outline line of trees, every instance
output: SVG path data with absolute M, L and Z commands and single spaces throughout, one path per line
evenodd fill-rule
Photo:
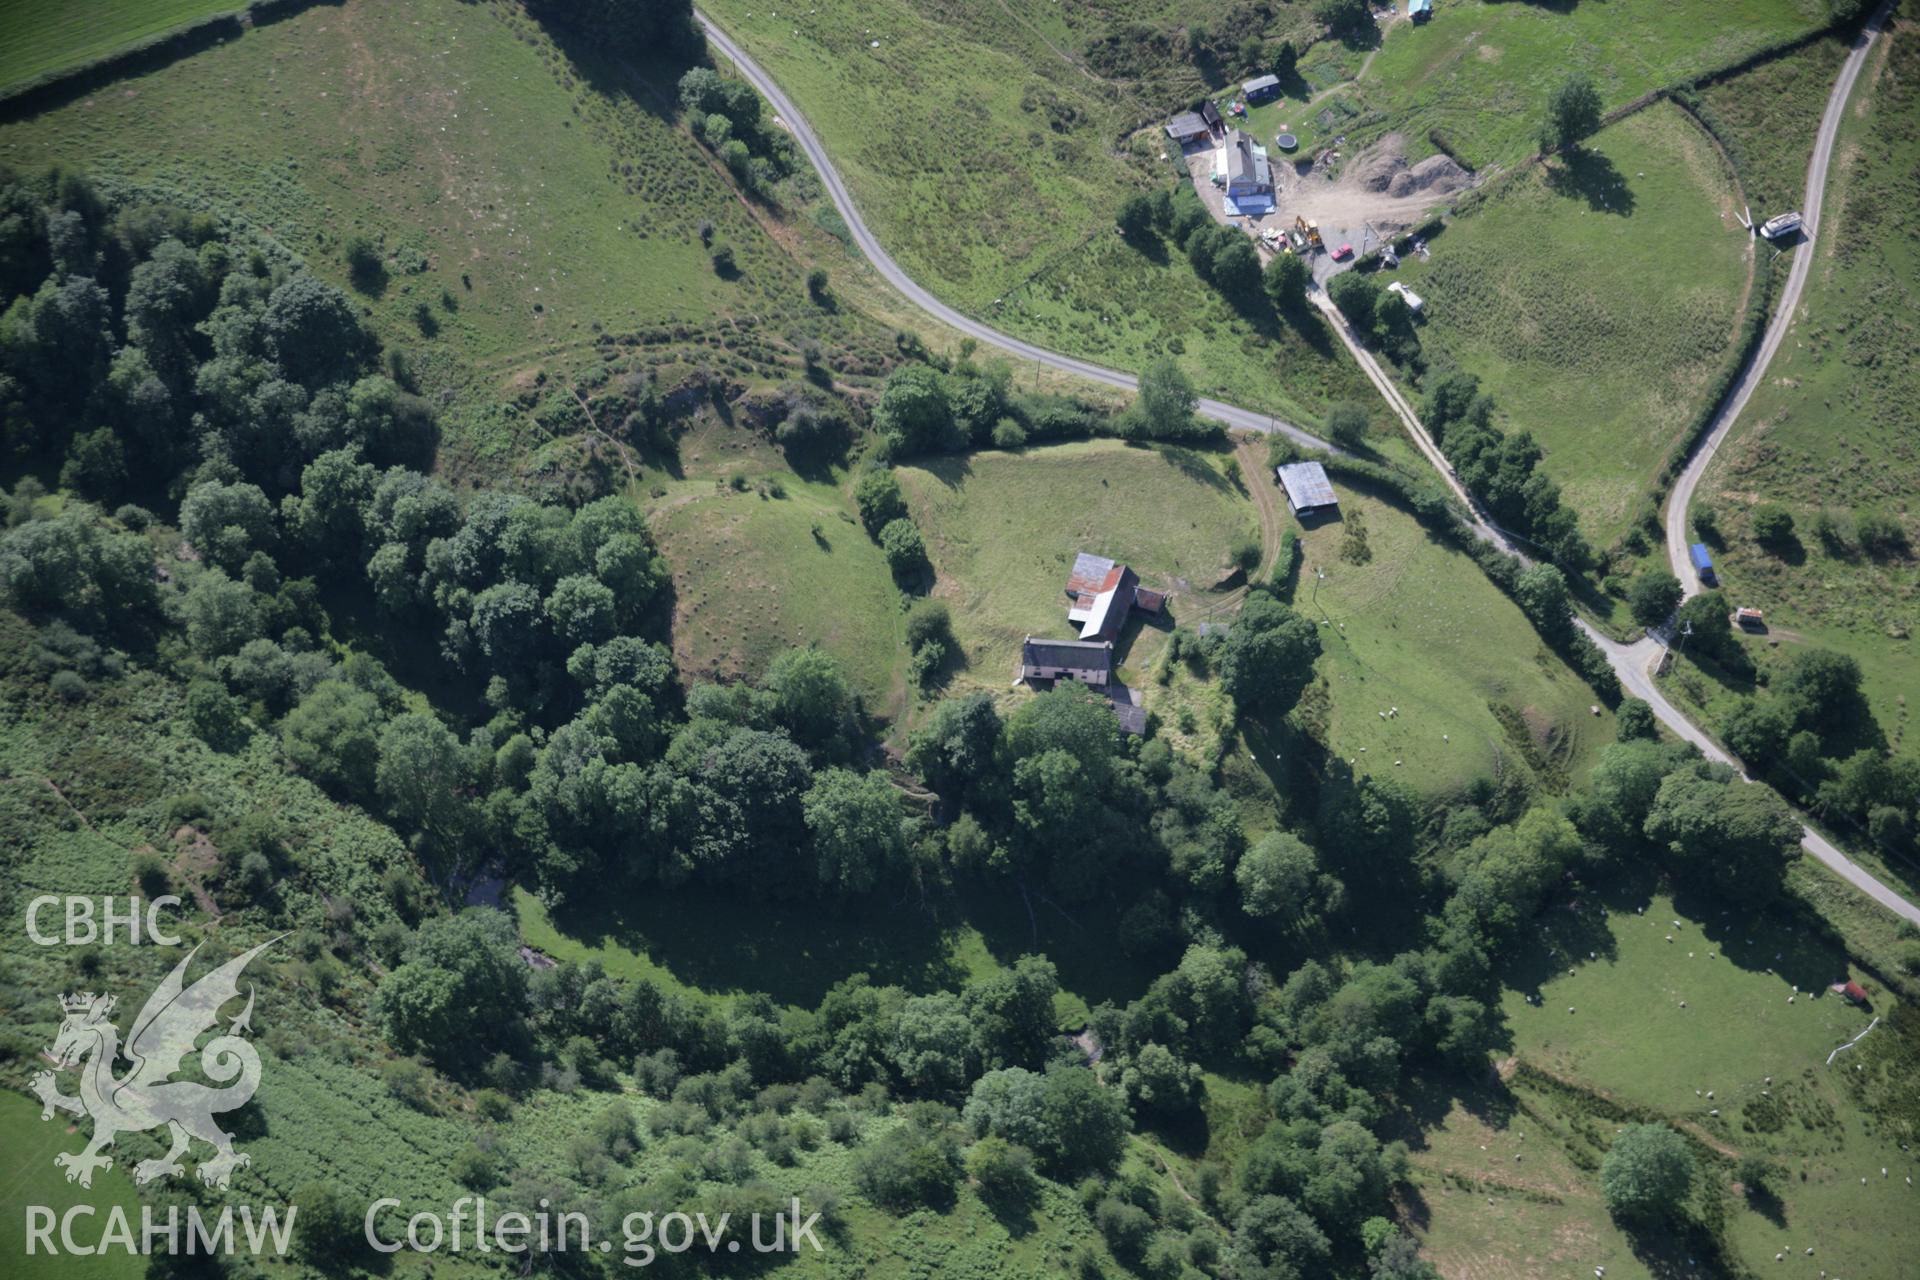
M 1553 561 L 1574 575 L 1586 572 L 1595 563 L 1592 548 L 1581 533 L 1574 512 L 1562 503 L 1559 489 L 1538 466 L 1544 454 L 1528 432 L 1506 435 L 1492 424 L 1493 401 L 1471 373 L 1455 370 L 1437 373 L 1428 384 L 1422 405 L 1423 420 L 1463 484 L 1484 503 L 1497 522 L 1529 538 Z

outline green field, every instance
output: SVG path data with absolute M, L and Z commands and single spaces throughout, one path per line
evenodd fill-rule
M 663 483 L 663 495 L 646 503 L 649 522 L 673 573 L 675 600 L 674 639 L 677 665 L 684 678 L 759 678 L 776 654 L 797 644 L 816 643 L 836 656 L 872 711 L 897 715 L 904 695 L 904 610 L 880 549 L 853 518 L 852 503 L 835 483 L 802 480 L 775 464 L 764 473 L 748 471 L 753 483 L 741 491 L 712 476 Z
M 1146 586 L 1170 591 L 1169 614 L 1178 620 L 1203 609 L 1232 571 L 1231 556 L 1237 545 L 1259 538 L 1256 509 L 1246 495 L 1231 453 L 1166 447 L 1144 448 L 1094 440 L 1011 453 L 997 451 L 933 459 L 899 470 L 902 487 L 939 578 L 933 594 L 949 603 L 968 664 L 964 682 L 990 690 L 1003 690 L 1018 664 L 1020 644 L 1026 635 L 1069 637 L 1064 586 L 1076 553 L 1085 551 L 1131 565 Z M 1165 628 L 1135 624 L 1118 648 L 1123 664 L 1145 667 Z
M 1517 767 L 1561 780 L 1613 735 L 1611 716 L 1591 716 L 1592 691 L 1543 644 L 1517 607 L 1498 592 L 1465 554 L 1433 541 L 1411 516 L 1384 502 L 1337 485 L 1342 519 L 1306 530 L 1295 607 L 1325 620 L 1320 671 L 1327 685 L 1325 744 L 1360 773 L 1390 777 L 1424 792 L 1449 791 Z M 1365 561 L 1351 543 L 1364 528 Z
M 1904 1179 L 1920 1169 L 1886 1132 L 1871 1129 L 1848 1068 L 1856 1061 L 1875 1073 L 1874 1059 L 1842 1055 L 1828 1068 L 1827 1054 L 1894 1009 L 1890 994 L 1876 994 L 1871 1011 L 1858 1009 L 1824 990 L 1829 983 L 1855 977 L 1877 991 L 1873 979 L 1854 970 L 1836 939 L 1808 928 L 1808 917 L 1777 909 L 1756 919 L 1739 919 L 1665 897 L 1620 895 L 1553 912 L 1533 950 L 1511 967 L 1504 1007 L 1520 1060 L 1613 1101 L 1681 1125 L 1728 1158 L 1756 1150 L 1781 1166 L 1779 1222 L 1736 1203 L 1728 1205 L 1728 1234 L 1745 1262 L 1757 1268 L 1785 1249 L 1804 1267 L 1806 1246 L 1833 1276 L 1898 1274 L 1901 1232 L 1912 1219 L 1917 1191 Z M 1708 1176 L 1730 1182 L 1730 1166 L 1715 1165 Z
M 78 1151 L 86 1145 L 87 1128 L 70 1123 L 72 1118 L 59 1112 L 53 1120 L 41 1121 L 39 1100 L 0 1090 L 0 1144 L 7 1152 L 6 1171 L 0 1178 L 0 1256 L 7 1258 L 7 1273 L 22 1280 L 42 1280 L 79 1274 L 109 1280 L 146 1275 L 145 1259 L 119 1250 L 79 1263 L 64 1256 L 48 1256 L 43 1250 L 28 1258 L 26 1232 L 28 1207 L 44 1207 L 61 1216 L 74 1206 L 92 1206 L 95 1216 L 75 1218 L 77 1240 L 97 1239 L 112 1208 L 123 1210 L 137 1235 L 140 1228 L 139 1201 L 122 1162 L 96 1174 L 91 1190 L 67 1182 L 64 1171 L 53 1163 L 56 1153 Z
M 1920 248 L 1902 231 L 1920 152 L 1915 106 L 1920 94 L 1920 37 L 1904 26 L 1862 74 L 1837 153 L 1818 241 L 1793 251 L 1816 253 L 1799 323 L 1710 468 L 1695 499 L 1719 510 L 1727 542 L 1715 557 L 1729 597 L 1764 610 L 1777 650 L 1760 641 L 1748 646 L 1764 669 L 1804 644 L 1842 650 L 1861 663 L 1869 706 L 1890 744 L 1910 753 L 1909 707 L 1920 695 L 1912 636 L 1917 624 L 1912 549 L 1920 540 L 1911 498 L 1920 483 L 1920 367 L 1911 356 L 1920 342 Z M 1769 551 L 1755 543 L 1749 514 L 1762 501 L 1783 504 L 1797 522 L 1793 544 Z M 1890 516 L 1905 533 L 1908 547 L 1874 554 L 1859 544 L 1853 518 L 1863 512 Z M 1830 512 L 1837 536 L 1824 539 L 1814 528 L 1821 511 Z
M 1481 0 L 1436 3 L 1432 19 L 1417 26 L 1398 22 L 1389 29 L 1378 55 L 1357 87 L 1357 103 L 1379 123 L 1366 131 L 1398 129 L 1417 141 L 1408 158 L 1416 160 L 1433 149 L 1430 131 L 1438 131 L 1460 158 L 1475 168 L 1514 164 L 1536 150 L 1535 136 L 1549 92 L 1570 73 L 1581 72 L 1594 80 L 1606 109 L 1622 106 L 1643 94 L 1734 63 L 1763 48 L 1814 29 L 1827 20 L 1823 0 L 1741 0 L 1713 5 L 1710 21 L 1697 10 L 1663 0 L 1614 0 L 1610 3 L 1522 4 Z
M 1344 519 L 1303 530 L 1304 558 L 1295 606 L 1324 618 L 1325 742 L 1360 772 L 1391 776 L 1421 791 L 1448 791 L 1516 767 L 1557 780 L 1612 736 L 1611 717 L 1590 715 L 1591 692 L 1540 640 L 1528 622 L 1465 555 L 1434 542 L 1411 517 L 1391 505 L 1340 487 Z M 1012 454 L 986 453 L 901 469 L 902 484 L 940 576 L 936 594 L 949 602 L 969 663 L 962 682 L 990 691 L 1004 690 L 1024 635 L 1069 635 L 1062 586 L 1076 550 L 1092 551 L 1132 565 L 1148 586 L 1172 586 L 1171 620 L 1189 626 L 1205 619 L 1230 620 L 1232 597 L 1205 590 L 1225 569 L 1225 551 L 1252 531 L 1256 510 L 1222 470 L 1226 455 L 1178 455 L 1100 442 Z M 1190 709 L 1197 724 L 1219 726 L 1224 711 L 1213 687 L 1178 672 L 1166 687 L 1147 682 L 1165 642 L 1163 626 L 1134 624 L 1117 645 L 1127 683 L 1145 689 L 1145 703 L 1176 741 L 1198 741 L 1181 712 Z M 1342 557 L 1351 529 L 1365 527 L 1366 563 Z
M 831 353 L 887 336 L 852 313 L 829 314 L 807 299 L 803 266 L 766 232 L 705 151 L 653 110 L 655 94 L 673 95 L 671 66 L 636 94 L 602 92 L 576 76 L 542 30 L 516 9 L 434 0 L 402 7 L 358 1 L 321 5 L 77 103 L 0 129 L 0 162 L 21 170 L 54 164 L 82 168 L 103 185 L 131 184 L 228 218 L 344 285 L 344 241 L 357 233 L 376 240 L 386 257 L 385 278 L 361 294 L 384 338 L 403 351 L 430 392 L 456 395 L 459 409 L 443 416 L 458 454 L 481 454 L 493 468 L 541 442 L 540 429 L 522 413 L 460 413 L 470 402 L 529 388 L 543 370 L 565 377 L 598 356 L 604 335 L 639 335 L 651 347 L 693 346 L 724 365 L 727 351 L 749 351 L 759 364 L 797 363 L 797 344 L 811 336 Z M 698 233 L 704 221 L 735 250 L 741 274 L 730 281 L 715 274 Z
M 1399 272 L 1428 302 L 1419 338 L 1430 363 L 1451 361 L 1480 377 L 1507 431 L 1530 431 L 1545 451 L 1544 469 L 1579 516 L 1589 539 L 1603 545 L 1621 533 L 1652 486 L 1663 461 L 1697 408 L 1697 398 L 1726 361 L 1747 285 L 1750 240 L 1739 225 L 1725 168 L 1706 137 L 1675 108 L 1660 104 L 1602 132 L 1583 155 L 1491 185 L 1485 198 L 1434 240 L 1430 262 L 1408 259 Z
M 0 0 L 0 29 L 7 37 L 0 45 L 0 89 L 79 65 L 209 16 L 243 10 L 244 0 L 108 0 Z
M 1819 121 L 1848 48 L 1846 39 L 1830 36 L 1701 91 L 1701 104 L 1730 150 L 1756 221 L 1802 206 L 1808 165 Z

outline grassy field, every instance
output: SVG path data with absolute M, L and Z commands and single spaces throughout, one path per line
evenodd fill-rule
M 1590 715 L 1591 692 L 1542 643 L 1515 606 L 1497 592 L 1467 557 L 1433 542 L 1410 516 L 1379 500 L 1341 488 L 1343 519 L 1302 530 L 1305 563 L 1295 605 L 1324 619 L 1325 742 L 1361 772 L 1386 774 L 1422 791 L 1446 791 L 1514 766 L 1551 778 L 1563 777 L 1612 735 L 1611 717 Z M 1206 617 L 1230 618 L 1231 598 L 1208 592 L 1235 540 L 1252 535 L 1255 509 L 1224 469 L 1225 455 L 1172 454 L 1098 442 L 1011 454 L 985 453 L 901 470 L 902 483 L 940 576 L 936 594 L 949 601 L 970 666 L 955 683 L 1002 692 L 1024 635 L 1067 635 L 1063 582 L 1076 550 L 1094 551 L 1133 565 L 1148 585 L 1174 587 L 1171 618 L 1188 626 Z M 1213 686 L 1178 668 L 1165 686 L 1151 681 L 1166 631 L 1136 623 L 1121 638 L 1122 675 L 1177 742 L 1204 745 L 1226 711 Z
M 1712 5 L 1710 20 L 1701 9 L 1660 0 L 1616 0 L 1607 4 L 1518 4 L 1484 0 L 1435 4 L 1433 19 L 1417 26 L 1398 22 L 1388 30 L 1377 57 L 1355 89 L 1356 103 L 1378 121 L 1364 132 L 1400 129 L 1415 141 L 1410 160 L 1432 151 L 1430 131 L 1439 131 L 1458 155 L 1475 168 L 1511 164 L 1531 154 L 1548 95 L 1571 72 L 1585 73 L 1596 83 L 1606 108 L 1621 106 L 1649 91 L 1731 64 L 1763 47 L 1819 27 L 1827 15 L 1822 0 L 1740 0 Z
M 1908 718 L 1920 691 L 1912 634 L 1919 622 L 1912 548 L 1920 539 L 1912 497 L 1920 483 L 1920 369 L 1911 355 L 1920 345 L 1920 249 L 1904 229 L 1920 164 L 1920 38 L 1910 26 L 1898 28 L 1863 77 L 1844 128 L 1818 241 L 1794 250 L 1817 254 L 1797 327 L 1710 468 L 1697 499 L 1717 508 L 1727 541 L 1715 558 L 1727 591 L 1740 604 L 1762 608 L 1781 648 L 1749 646 L 1764 669 L 1802 644 L 1842 650 L 1861 663 L 1869 707 L 1895 749 L 1912 752 Z M 1750 513 L 1762 501 L 1783 504 L 1797 521 L 1794 543 L 1782 549 L 1763 549 L 1752 537 Z M 1907 549 L 1871 555 L 1853 534 L 1855 514 L 1885 514 L 1905 532 Z M 1814 526 L 1823 509 L 1833 517 L 1837 537 L 1822 538 Z
M 0 0 L 0 29 L 7 37 L 0 45 L 0 89 L 43 75 L 74 67 L 203 18 L 244 8 L 244 0 L 144 0 L 136 5 L 122 0 Z
M 1231 571 L 1234 548 L 1259 538 L 1256 509 L 1246 495 L 1231 453 L 1170 448 L 1136 448 L 1112 441 L 1091 441 L 1009 453 L 997 451 L 933 459 L 900 470 L 901 483 L 939 578 L 933 594 L 949 602 L 968 665 L 959 682 L 993 691 L 1006 689 L 1025 635 L 1069 637 L 1064 586 L 1075 555 L 1083 550 L 1133 566 L 1145 585 L 1173 592 L 1168 612 L 1178 620 L 1201 610 Z M 1141 670 L 1149 666 L 1165 627 L 1134 624 L 1117 648 L 1125 665 Z
M 1327 685 L 1325 743 L 1359 772 L 1391 777 L 1425 793 L 1447 791 L 1518 766 L 1540 775 L 1563 778 L 1614 735 L 1610 716 L 1591 716 L 1592 693 L 1541 641 L 1516 606 L 1497 591 L 1465 555 L 1434 542 L 1410 516 L 1380 500 L 1337 486 L 1343 518 L 1305 530 L 1296 607 L 1325 620 L 1320 671 Z
M 1767 1214 L 1730 1201 L 1727 1234 L 1744 1262 L 1758 1268 L 1783 1249 L 1803 1268 L 1824 1267 L 1834 1276 L 1895 1276 L 1919 1193 L 1905 1179 L 1920 1170 L 1886 1130 L 1872 1129 L 1848 1067 L 1864 1060 L 1843 1054 L 1828 1068 L 1827 1055 L 1894 1007 L 1890 995 L 1876 994 L 1871 1011 L 1857 1008 L 1824 991 L 1828 983 L 1860 975 L 1835 940 L 1807 929 L 1807 917 L 1782 910 L 1738 921 L 1706 904 L 1626 894 L 1555 911 L 1533 950 L 1511 966 L 1504 1007 L 1519 1059 L 1559 1079 L 1690 1131 L 1729 1162 L 1709 1165 L 1708 1177 L 1729 1184 L 1733 1157 L 1755 1150 L 1778 1164 L 1778 1204 Z
M 675 657 L 683 678 L 760 677 L 774 656 L 795 644 L 816 643 L 836 656 L 872 711 L 896 715 L 904 694 L 904 608 L 880 550 L 854 519 L 851 501 L 833 481 L 805 481 L 775 464 L 764 472 L 746 471 L 751 480 L 739 491 L 713 473 L 655 485 L 663 494 L 645 503 L 651 525 L 673 572 Z
M 756 343 L 792 352 L 809 337 L 830 351 L 888 334 L 851 313 L 827 314 L 806 298 L 805 272 L 723 179 L 710 157 L 658 111 L 676 68 L 656 69 L 666 83 L 638 85 L 636 94 L 579 79 L 542 31 L 516 8 L 438 0 L 402 7 L 352 0 L 317 7 L 58 110 L 0 128 L 0 164 L 80 166 L 106 184 L 128 183 L 231 218 L 345 285 L 344 241 L 356 233 L 376 239 L 387 258 L 385 277 L 361 296 L 385 339 L 405 353 L 431 392 L 477 390 L 476 402 L 597 361 L 601 336 L 642 333 L 708 351 L 709 360 Z M 470 439 L 462 413 L 446 414 L 456 448 L 502 460 L 538 444 L 538 430 L 515 414 L 476 414 Z M 741 274 L 731 281 L 715 274 L 698 233 L 704 221 L 735 250 Z
M 1404 262 L 1400 274 L 1428 300 L 1420 338 L 1430 362 L 1450 361 L 1478 375 L 1495 398 L 1504 428 L 1531 432 L 1546 452 L 1544 468 L 1579 515 L 1589 538 L 1604 545 L 1624 529 L 1637 500 L 1650 490 L 1663 458 L 1696 409 L 1696 398 L 1725 361 L 1746 287 L 1750 241 L 1736 220 L 1729 179 L 1709 140 L 1675 108 L 1661 104 L 1602 132 L 1582 156 L 1499 183 L 1434 241 L 1431 260 Z
M 0 1180 L 0 1257 L 7 1258 L 7 1275 L 24 1280 L 50 1280 L 82 1274 L 102 1280 L 132 1280 L 147 1273 L 145 1259 L 119 1250 L 77 1264 L 69 1257 L 49 1256 L 43 1251 L 29 1258 L 26 1251 L 27 1207 L 45 1207 L 62 1216 L 71 1206 L 88 1205 L 96 1211 L 93 1219 L 76 1219 L 76 1239 L 84 1241 L 104 1226 L 106 1214 L 114 1207 L 126 1212 L 136 1233 L 140 1230 L 139 1203 L 129 1177 L 120 1165 L 97 1174 L 92 1189 L 83 1189 L 66 1181 L 64 1171 L 53 1163 L 56 1153 L 78 1151 L 86 1145 L 86 1128 L 75 1129 L 68 1116 L 56 1112 L 56 1119 L 42 1122 L 40 1102 L 9 1092 L 0 1092 L 0 1144 L 7 1151 L 7 1168 Z
M 1807 167 L 1819 121 L 1848 48 L 1846 39 L 1830 36 L 1701 91 L 1700 100 L 1730 150 L 1756 221 L 1800 206 L 1805 190 Z
M 1603 1266 L 1608 1280 L 1646 1280 L 1654 1274 L 1634 1255 L 1631 1244 L 1609 1217 L 1591 1170 L 1576 1164 L 1571 1154 L 1549 1139 L 1540 1124 L 1520 1111 L 1530 1105 L 1541 1121 L 1548 1101 L 1511 1080 L 1504 1088 L 1484 1087 L 1432 1102 L 1441 1113 L 1412 1146 L 1422 1248 L 1446 1277 L 1473 1277 L 1477 1280 L 1528 1280 L 1541 1275 L 1590 1275 Z
M 1364 383 L 1328 335 L 1304 341 L 1285 331 L 1263 335 L 1200 283 L 1182 257 L 1149 258 L 1119 242 L 1111 227 L 1123 197 L 1173 180 L 1157 133 L 1122 143 L 1141 124 L 1185 106 L 1202 87 L 1198 76 L 1180 73 L 1153 89 L 1130 78 L 1110 82 L 1087 68 L 1079 52 L 1093 33 L 1129 15 L 1025 0 L 932 6 L 911 0 L 829 0 L 802 15 L 737 0 L 722 0 L 709 10 L 788 91 L 828 146 L 868 222 L 907 271 L 947 300 L 1023 337 L 1124 368 L 1137 368 L 1153 355 L 1175 354 L 1203 391 L 1307 421 L 1318 421 L 1331 401 L 1364 396 Z M 1205 15 L 1200 5 L 1163 9 L 1126 5 L 1158 28 Z M 1300 13 L 1288 9 L 1275 19 L 1275 33 L 1300 26 Z M 1159 77 L 1169 64 L 1155 57 L 1150 78 Z

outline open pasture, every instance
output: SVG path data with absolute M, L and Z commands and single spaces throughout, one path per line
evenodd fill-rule
M 1912 636 L 1919 622 L 1913 556 L 1920 539 L 1912 497 L 1920 485 L 1920 334 L 1920 248 L 1904 229 L 1920 155 L 1920 37 L 1911 26 L 1895 29 L 1863 73 L 1841 132 L 1819 237 L 1790 251 L 1816 254 L 1797 326 L 1708 470 L 1694 504 L 1714 509 L 1724 538 L 1715 556 L 1726 592 L 1735 603 L 1764 609 L 1772 634 L 1749 647 L 1763 667 L 1807 644 L 1846 652 L 1860 663 L 1867 700 L 1881 733 L 1898 751 L 1913 751 L 1908 719 L 1920 688 Z M 1753 536 L 1753 514 L 1762 504 L 1777 504 L 1792 514 L 1795 531 L 1785 543 L 1763 547 Z M 1871 540 L 1860 535 L 1876 521 L 1885 532 Z
M 1518 1058 L 1563 1080 L 1687 1130 L 1722 1158 L 1705 1167 L 1706 1176 L 1726 1186 L 1738 1155 L 1756 1152 L 1776 1164 L 1773 1201 L 1728 1204 L 1729 1237 L 1747 1264 L 1771 1267 L 1774 1252 L 1788 1251 L 1798 1272 L 1826 1268 L 1832 1276 L 1899 1275 L 1900 1234 L 1920 1204 L 1920 1191 L 1907 1181 L 1920 1167 L 1864 1105 L 1867 1073 L 1881 1071 L 1864 1053 L 1885 1035 L 1895 1001 L 1870 976 L 1850 967 L 1846 950 L 1793 904 L 1750 917 L 1708 901 L 1624 893 L 1551 908 L 1534 946 L 1507 967 L 1504 1009 Z M 1861 979 L 1873 994 L 1871 1009 L 1857 1008 L 1825 990 L 1829 982 Z M 1829 1054 L 1864 1031 L 1876 1015 L 1883 1021 L 1859 1046 L 1826 1063 Z
M 1360 101 L 1391 127 L 1428 142 L 1437 132 L 1461 160 L 1475 168 L 1514 164 L 1532 153 L 1549 94 L 1569 73 L 1583 73 L 1594 81 L 1606 109 L 1624 106 L 1648 92 L 1733 64 L 1761 50 L 1818 28 L 1827 20 L 1822 0 L 1727 0 L 1713 5 L 1710 21 L 1697 8 L 1656 0 L 1522 4 L 1483 0 L 1441 0 L 1429 22 L 1392 24 L 1358 88 Z
M 138 4 L 121 0 L 0 0 L 0 81 L 0 89 L 78 66 L 214 15 L 236 12 L 245 7 L 244 0 L 143 0 Z
M 1379 499 L 1336 485 L 1342 515 L 1304 530 L 1295 608 L 1323 621 L 1320 672 L 1326 683 L 1324 739 L 1330 750 L 1362 773 L 1394 779 L 1424 792 L 1447 791 L 1519 766 L 1553 787 L 1612 734 L 1611 717 L 1590 715 L 1591 691 L 1540 639 L 1515 604 L 1500 594 L 1466 555 L 1432 540 L 1410 515 Z M 1310 704 L 1295 716 L 1317 714 Z
M 1419 338 L 1430 364 L 1451 363 L 1477 375 L 1496 401 L 1500 426 L 1533 434 L 1545 452 L 1544 470 L 1561 488 L 1590 539 L 1603 545 L 1622 533 L 1730 349 L 1747 287 L 1751 241 L 1739 224 L 1727 170 L 1708 138 L 1671 105 L 1659 105 L 1604 131 L 1582 153 L 1489 185 L 1484 198 L 1434 239 L 1430 261 L 1407 259 L 1398 273 L 1427 300 Z

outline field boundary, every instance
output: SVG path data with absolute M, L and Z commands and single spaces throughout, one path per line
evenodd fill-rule
M 252 0 L 243 6 L 201 18 L 66 69 L 48 72 L 0 89 L 0 122 L 14 122 L 52 109 L 126 78 L 145 74 L 242 36 L 252 28 L 289 18 L 321 2 L 337 6 L 345 0 Z
M 1604 113 L 1596 130 L 1607 128 L 1664 100 L 1675 100 L 1678 95 L 1690 93 L 1700 88 L 1714 86 L 1767 63 L 1793 54 L 1829 36 L 1843 34 L 1866 23 L 1864 15 L 1857 19 L 1831 21 L 1801 34 L 1774 42 L 1731 63 L 1650 90 L 1633 100 Z M 1515 167 L 1516 174 L 1542 163 L 1554 153 L 1536 152 Z M 1708 128 L 1707 133 L 1719 144 L 1719 137 Z

